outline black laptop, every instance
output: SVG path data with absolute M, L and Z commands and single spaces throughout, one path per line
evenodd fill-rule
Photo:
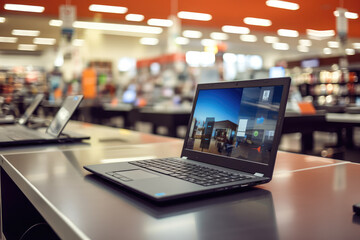
M 51 122 L 48 128 L 44 129 L 32 129 L 20 124 L 17 124 L 13 126 L 0 126 L 0 146 L 9 146 L 29 144 L 43 143 L 64 142 L 79 141 L 84 139 L 88 139 L 91 137 L 75 133 L 63 132 L 63 130 L 73 114 L 83 99 L 83 95 L 77 95 L 75 96 L 70 96 L 66 97 L 61 107 L 54 118 Z
M 44 94 L 37 94 L 30 105 L 29 106 L 24 113 L 19 119 L 15 119 L 12 115 L 12 117 L 7 116 L 3 118 L 0 118 L 0 124 L 13 124 L 18 123 L 22 125 L 23 125 L 27 124 L 30 118 L 34 112 L 40 104 L 44 97 Z
M 180 157 L 159 159 L 154 159 L 83 166 L 89 171 L 149 198 L 156 201 L 163 201 L 213 192 L 228 190 L 252 186 L 269 182 L 272 177 L 276 156 L 280 139 L 285 109 L 287 101 L 291 78 L 274 78 L 268 79 L 198 84 L 186 136 Z

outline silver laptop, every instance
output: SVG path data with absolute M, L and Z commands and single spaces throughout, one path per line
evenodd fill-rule
M 276 156 L 280 139 L 284 115 L 291 78 L 274 78 L 270 79 L 198 84 L 181 156 L 173 158 L 155 159 L 83 166 L 89 171 L 155 201 L 164 201 L 219 191 L 223 191 L 252 186 L 269 182 L 272 177 Z
M 15 119 L 12 115 L 12 117 L 5 116 L 7 117 L 1 118 L 0 119 L 0 124 L 13 124 L 18 123 L 22 125 L 28 124 L 27 123 L 34 112 L 40 104 L 44 97 L 44 94 L 37 94 L 30 105 L 29 106 L 24 113 L 19 119 Z
M 17 124 L 13 126 L 0 126 L 0 147 L 5 146 L 23 145 L 28 144 L 44 143 L 65 142 L 78 141 L 90 138 L 89 136 L 82 135 L 74 133 L 67 133 L 63 132 L 63 130 L 73 114 L 82 101 L 83 97 L 82 95 L 77 95 L 75 96 L 68 96 L 64 101 L 61 107 L 54 118 L 51 122 L 48 128 L 32 129 L 27 127 L 23 125 Z

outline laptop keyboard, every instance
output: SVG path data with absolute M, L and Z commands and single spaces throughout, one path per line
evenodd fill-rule
M 17 130 L 13 129 L 12 130 L 7 132 L 6 135 L 8 137 L 14 140 L 23 140 L 34 139 L 38 139 L 39 137 L 40 136 L 36 133 L 31 131 L 24 131 L 24 129 Z
M 166 158 L 164 159 L 158 159 L 135 161 L 129 162 L 130 164 L 157 172 L 167 175 L 190 182 L 204 186 L 210 186 L 228 183 L 243 180 L 255 178 L 251 176 L 238 173 L 234 173 L 215 169 L 210 168 L 191 163 L 187 163 L 176 159 L 170 158 Z

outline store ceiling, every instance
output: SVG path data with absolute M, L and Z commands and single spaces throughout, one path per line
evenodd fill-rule
M 360 7 L 359 0 L 318 0 L 314 1 L 302 0 L 292 0 L 301 6 L 299 10 L 293 11 L 269 7 L 265 5 L 266 0 L 257 0 L 253 1 L 243 0 L 169 0 L 123 0 L 119 1 L 111 0 L 79 0 L 75 1 L 65 0 L 60 1 L 58 0 L 49 1 L 37 0 L 5 0 L 0 2 L 0 17 L 5 17 L 10 20 L 0 24 L 0 36 L 11 36 L 11 29 L 16 28 L 26 28 L 31 29 L 40 28 L 44 28 L 40 37 L 47 37 L 53 35 L 59 36 L 58 29 L 50 28 L 47 21 L 41 21 L 41 17 L 53 19 L 59 19 L 59 6 L 66 3 L 77 6 L 77 20 L 100 18 L 102 22 L 131 23 L 125 21 L 125 14 L 132 13 L 141 14 L 145 16 L 144 21 L 135 24 L 146 25 L 147 20 L 151 18 L 161 18 L 166 19 L 173 13 L 175 14 L 180 11 L 186 11 L 207 13 L 212 15 L 212 20 L 208 21 L 181 20 L 182 29 L 190 29 L 199 27 L 204 28 L 211 28 L 221 32 L 222 25 L 231 25 L 248 27 L 252 33 L 260 32 L 265 34 L 276 35 L 277 29 L 289 29 L 296 30 L 302 35 L 306 36 L 306 29 L 323 30 L 336 30 L 336 24 L 333 12 L 341 6 L 351 12 L 360 13 Z M 4 3 L 29 4 L 46 7 L 44 13 L 27 13 L 10 11 L 4 10 Z M 97 4 L 123 6 L 128 8 L 127 13 L 123 14 L 97 13 L 89 11 L 89 4 Z M 247 25 L 242 21 L 246 17 L 255 17 L 268 19 L 272 21 L 272 25 L 268 27 L 253 26 Z M 349 29 L 348 34 L 349 38 L 360 38 L 360 18 L 353 20 L 348 20 L 348 25 Z M 0 43 L 0 49 L 16 49 L 15 45 Z M 19 39 L 19 43 L 24 40 Z

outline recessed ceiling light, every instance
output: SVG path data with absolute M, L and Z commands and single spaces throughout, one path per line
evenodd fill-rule
M 309 46 L 313 45 L 312 44 L 311 40 L 307 39 L 300 39 L 299 42 L 300 45 L 309 47 Z
M 244 23 L 249 25 L 264 26 L 271 26 L 272 22 L 270 20 L 266 19 L 256 18 L 251 17 L 247 17 L 245 18 L 244 19 Z
M 214 32 L 210 33 L 210 38 L 211 38 L 215 40 L 223 41 L 228 39 L 230 37 L 225 33 L 217 32 Z
M 279 50 L 289 50 L 289 45 L 286 43 L 273 43 L 272 46 L 274 49 Z
M 4 17 L 0 17 L 0 23 L 4 23 L 6 19 Z
M 33 42 L 34 44 L 45 45 L 54 45 L 56 43 L 56 39 L 52 38 L 34 38 Z
M 81 21 L 76 21 L 73 23 L 73 27 L 77 28 L 88 29 L 92 29 L 110 31 L 128 32 L 135 33 L 142 33 L 155 34 L 159 34 L 163 32 L 162 28 L 158 27 L 147 26 L 137 25 L 116 24 L 108 23 L 88 22 Z
M 5 43 L 13 43 L 17 42 L 17 38 L 15 37 L 0 37 L 0 42 Z
M 267 2 L 266 0 L 266 5 L 270 7 L 280 8 L 290 10 L 298 10 L 299 8 L 299 4 L 285 1 L 277 0 L 268 0 Z
M 196 20 L 201 21 L 208 21 L 212 19 L 212 16 L 209 14 L 203 13 L 191 12 L 185 11 L 181 11 L 179 12 L 178 12 L 177 16 L 182 19 Z
M 245 42 L 255 42 L 257 41 L 257 37 L 254 35 L 240 35 L 240 40 L 244 41 Z
M 345 12 L 344 14 L 346 18 L 351 19 L 356 19 L 358 18 L 358 14 L 353 12 Z M 334 16 L 339 17 L 339 13 L 337 10 L 333 12 L 334 14 Z
M 15 29 L 13 30 L 12 31 L 12 35 L 21 36 L 39 36 L 40 32 L 41 31 L 35 30 L 25 30 Z
M 127 14 L 125 17 L 126 20 L 129 21 L 139 22 L 144 20 L 144 15 L 138 14 Z
M 279 36 L 290 37 L 298 37 L 299 35 L 298 31 L 294 30 L 284 29 L 279 29 L 277 32 Z
M 335 31 L 333 30 L 319 30 L 307 29 L 307 35 L 312 38 L 318 40 L 320 40 L 335 36 Z
M 186 30 L 184 31 L 183 32 L 183 36 L 189 38 L 200 38 L 202 37 L 202 33 L 200 31 L 190 30 Z
M 329 48 L 324 48 L 323 51 L 324 54 L 328 55 L 332 53 L 332 50 Z
M 31 44 L 19 44 L 18 46 L 18 50 L 29 51 L 35 51 L 37 47 L 37 45 Z
M 333 48 L 339 48 L 340 47 L 340 43 L 336 41 L 330 41 L 327 43 L 328 47 Z
M 249 28 L 245 27 L 235 26 L 228 25 L 224 25 L 222 28 L 222 31 L 227 33 L 244 34 L 249 34 L 250 32 Z
M 354 43 L 352 44 L 355 49 L 360 49 L 360 43 Z
M 63 22 L 64 21 L 60 20 L 52 19 L 54 20 L 50 20 L 49 23 L 50 26 L 55 26 L 59 27 L 62 26 Z
M 4 7 L 4 9 L 14 11 L 32 12 L 41 13 L 46 9 L 42 6 L 25 5 L 19 4 L 5 4 Z
M 309 47 L 308 47 L 304 45 L 298 45 L 297 48 L 299 52 L 309 52 Z
M 89 7 L 89 9 L 90 11 L 99 12 L 113 13 L 122 14 L 126 13 L 128 9 L 126 7 L 116 6 L 103 5 L 95 4 L 91 4 Z
M 189 44 L 190 40 L 188 38 L 182 37 L 178 37 L 175 39 L 175 43 L 179 45 L 185 45 Z
M 173 25 L 173 21 L 168 19 L 160 19 L 152 18 L 147 21 L 148 25 L 155 26 L 165 27 L 169 27 Z
M 274 36 L 264 36 L 264 42 L 269 43 L 274 43 L 279 42 L 279 38 Z
M 160 41 L 156 38 L 141 38 L 140 41 L 141 44 L 146 45 L 157 45 L 159 42 Z
M 346 48 L 348 49 L 345 49 L 345 53 L 348 55 L 355 55 L 355 50 L 350 48 Z

